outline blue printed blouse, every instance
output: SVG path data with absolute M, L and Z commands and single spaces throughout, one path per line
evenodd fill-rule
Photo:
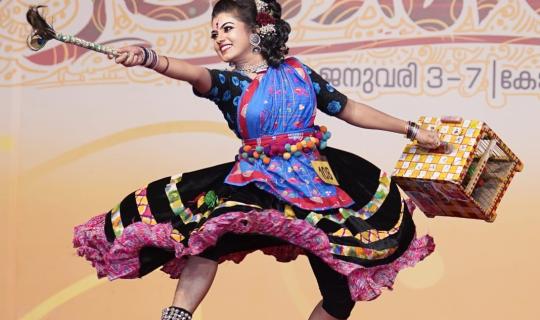
M 314 122 L 317 108 L 327 114 L 335 116 L 342 112 L 347 103 L 347 97 L 334 88 L 312 69 L 293 58 L 288 58 L 278 67 L 270 67 L 264 74 L 254 80 L 239 72 L 213 69 L 209 69 L 212 82 L 211 89 L 206 93 L 201 93 L 194 89 L 195 95 L 212 100 L 222 112 L 230 128 L 240 139 L 249 140 L 288 135 L 293 138 L 314 130 Z M 225 183 L 238 186 L 254 183 L 258 187 L 289 203 L 308 210 L 323 210 L 350 206 L 354 202 L 341 188 L 326 183 L 320 179 L 310 163 L 321 158 L 317 150 L 287 159 L 277 156 L 271 158 L 270 162 L 265 164 L 262 160 L 252 161 L 239 157 Z

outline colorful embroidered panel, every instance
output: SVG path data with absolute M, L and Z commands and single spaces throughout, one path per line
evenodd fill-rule
M 380 208 L 389 194 L 390 190 L 391 179 L 387 173 L 381 170 L 378 187 L 372 199 L 358 211 L 345 208 L 339 208 L 339 214 L 322 215 L 322 214 L 316 212 L 312 212 L 305 218 L 310 224 L 315 225 L 322 219 L 326 219 L 339 224 L 343 224 L 348 217 L 353 216 L 361 219 L 366 220 L 373 216 Z
M 359 247 L 342 245 L 331 243 L 331 250 L 332 254 L 343 256 L 353 257 L 363 259 L 376 260 L 383 259 L 389 256 L 394 253 L 397 249 L 397 247 L 387 248 L 389 249 L 378 250 Z
M 359 240 L 363 243 L 367 244 L 378 241 L 382 240 L 394 234 L 399 231 L 401 225 L 403 220 L 405 202 L 403 200 L 401 203 L 401 210 L 400 214 L 399 219 L 395 225 L 391 229 L 387 231 L 383 230 L 372 229 L 361 232 L 355 235 L 352 234 L 348 228 L 342 228 L 332 234 L 333 236 L 344 237 L 353 237 Z
M 356 211 L 344 208 L 340 209 L 344 217 L 345 216 L 354 216 L 366 220 L 376 213 L 384 202 L 389 193 L 390 188 L 391 180 L 390 176 L 385 172 L 381 170 L 379 181 L 379 185 L 372 199 L 363 207 L 360 210 Z
M 120 204 L 119 202 L 111 211 L 111 217 L 112 227 L 115 235 L 118 237 L 123 233 L 124 227 L 121 219 Z
M 153 225 L 157 224 L 157 222 L 154 218 L 151 212 L 146 195 L 147 189 L 146 187 L 138 189 L 135 193 L 134 193 L 138 211 L 142 222 Z
M 219 209 L 226 208 L 231 208 L 237 206 L 247 207 L 251 207 L 257 210 L 262 210 L 263 208 L 259 206 L 235 201 L 223 201 L 219 200 L 219 204 L 210 210 L 207 210 L 202 213 L 192 214 L 188 207 L 183 211 L 188 211 L 192 215 L 184 221 L 184 225 L 188 223 L 193 222 L 199 223 L 203 218 L 206 219 L 211 215 L 211 213 Z M 172 239 L 178 242 L 185 240 L 185 236 L 177 229 L 173 229 L 170 236 Z M 197 205 L 200 208 L 204 205 L 204 195 L 198 198 L 200 200 Z M 201 231 L 203 227 L 204 229 L 204 224 L 197 229 Z

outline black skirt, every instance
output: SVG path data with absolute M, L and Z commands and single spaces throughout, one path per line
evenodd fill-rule
M 251 184 L 239 187 L 223 183 L 235 163 L 231 162 L 199 170 L 156 180 L 128 195 L 113 209 L 76 228 L 74 242 L 80 255 L 86 256 L 98 270 L 98 276 L 107 276 L 112 279 L 141 277 L 160 267 L 174 278 L 179 276 L 185 258 L 191 254 L 239 262 L 246 254 L 260 249 L 282 261 L 292 260 L 299 254 L 309 252 L 318 257 L 336 271 L 348 276 L 351 295 L 355 300 L 368 300 L 380 295 L 380 288 L 390 286 L 400 268 L 413 265 L 433 251 L 434 245 L 431 237 L 416 238 L 414 225 L 409 207 L 403 200 L 395 183 L 370 162 L 354 154 L 328 147 L 320 152 L 327 159 L 340 186 L 355 202 L 351 207 L 318 211 L 309 211 L 291 205 Z M 388 271 L 388 279 L 373 279 L 373 272 Z M 226 246 L 220 246 L 220 241 L 226 241 Z

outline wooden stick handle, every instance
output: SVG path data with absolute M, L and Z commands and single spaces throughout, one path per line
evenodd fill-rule
M 92 42 L 87 41 L 74 36 L 60 33 L 56 33 L 56 39 L 65 43 L 73 44 L 83 48 L 89 49 L 97 52 L 109 55 L 116 57 L 119 55 L 116 49 L 112 48 L 113 47 L 106 46 Z

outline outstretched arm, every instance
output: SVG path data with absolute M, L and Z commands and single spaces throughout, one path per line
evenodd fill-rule
M 365 104 L 348 99 L 346 106 L 337 116 L 339 118 L 353 125 L 364 128 L 388 131 L 406 135 L 408 127 L 408 122 L 389 115 Z M 420 129 L 416 137 L 416 139 L 421 146 L 428 148 L 435 148 L 439 146 L 440 142 L 439 138 L 436 132 Z
M 372 129 L 388 131 L 402 134 L 406 134 L 408 126 L 408 122 L 389 115 L 363 103 L 357 102 L 351 99 L 348 99 L 346 107 L 342 111 L 337 117 L 352 125 L 368 129 Z
M 317 99 L 317 107 L 327 114 L 337 117 L 353 125 L 364 128 L 382 130 L 403 134 L 407 134 L 409 123 L 382 112 L 365 104 L 354 101 L 338 91 L 327 81 L 320 76 L 317 72 L 305 65 L 310 77 Z M 420 129 L 415 138 L 418 142 L 420 146 L 430 149 L 438 147 L 441 143 L 436 132 Z
M 211 79 L 210 74 L 206 68 L 196 65 L 194 65 L 182 60 L 163 56 L 158 56 L 158 60 L 153 70 L 166 76 L 175 79 L 188 82 L 199 92 L 206 92 L 210 90 L 211 86 Z M 119 56 L 115 60 L 116 63 L 129 67 L 137 66 L 142 64 L 144 59 L 144 53 L 142 47 L 132 46 L 129 46 L 118 49 Z

